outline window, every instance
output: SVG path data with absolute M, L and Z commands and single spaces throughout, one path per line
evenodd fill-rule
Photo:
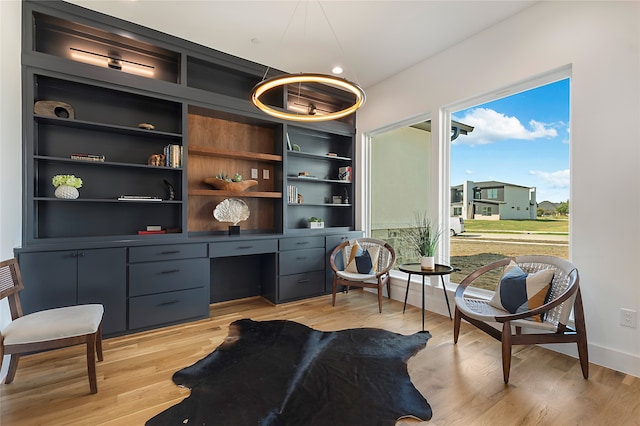
M 453 210 L 453 216 L 460 216 L 462 213 L 462 208 L 460 207 L 454 207 Z
M 431 132 L 417 125 L 398 128 L 372 136 L 370 146 L 370 236 L 387 242 L 395 249 L 397 258 L 396 266 L 405 263 L 419 261 L 418 257 L 403 240 L 407 229 L 413 226 L 416 212 L 425 213 L 428 209 L 430 169 L 424 166 L 430 164 Z
M 510 96 L 473 106 L 451 113 L 451 119 L 474 127 L 473 131 L 450 142 L 450 187 L 464 187 L 473 193 L 473 199 L 462 205 L 462 217 L 465 221 L 465 234 L 478 234 L 480 238 L 451 237 L 449 263 L 461 270 L 451 275 L 451 282 L 457 283 L 479 266 L 507 256 L 538 254 L 569 258 L 569 226 L 567 217 L 537 217 L 537 213 L 551 210 L 569 198 L 569 119 L 570 80 L 566 69 L 555 75 L 557 81 L 547 84 L 540 77 L 535 88 L 533 83 L 525 83 L 521 86 L 524 90 Z M 522 233 L 530 233 L 529 237 L 547 233 L 555 235 L 551 243 L 548 237 L 541 237 L 540 241 L 518 238 Z M 485 283 L 480 283 L 480 287 L 493 290 L 500 277 L 492 277 Z M 491 231 L 491 238 L 482 238 L 481 233 Z M 486 205 L 482 200 L 494 200 L 494 205 Z M 479 197 L 480 187 L 484 197 Z M 495 239 L 497 233 L 503 234 Z

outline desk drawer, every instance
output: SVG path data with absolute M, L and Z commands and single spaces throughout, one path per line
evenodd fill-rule
M 200 244 L 171 244 L 154 246 L 136 247 L 129 248 L 129 263 L 178 259 L 198 258 L 207 256 L 207 247 L 205 242 Z
M 277 239 L 268 240 L 249 240 L 243 241 L 223 242 L 209 243 L 209 253 L 210 257 L 224 257 L 268 253 L 273 253 L 277 252 Z
M 279 301 L 308 297 L 319 295 L 324 293 L 324 271 L 318 271 L 316 272 L 298 274 L 280 277 L 279 286 L 279 293 L 278 297 Z
M 294 250 L 324 247 L 324 236 L 313 236 L 311 237 L 306 237 L 284 238 L 279 240 L 279 247 L 280 251 Z
M 192 318 L 205 317 L 209 317 L 209 290 L 207 286 L 203 288 L 193 289 L 129 298 L 129 328 L 134 329 L 148 327 Z
M 288 275 L 316 271 L 324 271 L 325 265 L 325 255 L 324 248 L 312 248 L 292 251 L 282 252 L 279 253 L 279 275 Z
M 209 264 L 210 262 L 208 258 L 196 259 L 172 260 L 162 262 L 149 262 L 129 265 L 129 297 L 135 296 L 179 290 L 190 288 L 205 287 L 209 285 Z

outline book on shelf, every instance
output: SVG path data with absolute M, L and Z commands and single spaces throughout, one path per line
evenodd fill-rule
M 71 159 L 76 160 L 95 162 L 104 162 L 105 160 L 105 156 L 103 155 L 92 154 L 76 153 L 72 153 L 70 157 Z
M 182 146 L 174 144 L 170 144 L 164 147 L 165 162 L 165 166 L 174 168 L 178 168 L 182 167 L 182 163 L 183 151 Z
M 162 199 L 158 197 L 149 196 L 133 195 L 123 195 L 118 198 L 118 200 L 123 201 L 143 201 L 160 202 L 163 200 Z
M 288 185 L 288 204 L 298 204 L 299 202 L 299 194 L 298 189 L 296 186 L 292 185 Z
M 149 225 L 147 226 L 146 227 L 146 231 L 158 231 L 162 230 L 162 227 L 159 225 Z
M 168 232 L 165 230 L 147 231 L 141 230 L 139 232 L 138 230 L 138 235 L 144 235 L 161 234 L 165 234 Z

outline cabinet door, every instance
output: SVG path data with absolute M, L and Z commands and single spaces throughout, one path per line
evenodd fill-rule
M 105 311 L 103 319 L 103 334 L 110 334 L 125 331 L 126 327 L 126 248 L 112 248 L 108 249 L 78 250 L 78 275 L 77 304 L 102 303 Z
M 77 251 L 58 251 L 20 254 L 18 258 L 24 285 L 24 289 L 20 294 L 21 305 L 25 314 L 47 309 L 75 305 L 77 299 L 76 295 L 77 281 L 76 275 Z

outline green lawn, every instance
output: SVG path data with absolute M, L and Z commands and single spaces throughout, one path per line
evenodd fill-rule
M 528 232 L 556 234 L 568 234 L 568 228 L 569 224 L 568 219 L 548 219 L 526 220 L 485 220 L 469 219 L 464 221 L 465 232 L 477 232 L 524 233 Z

